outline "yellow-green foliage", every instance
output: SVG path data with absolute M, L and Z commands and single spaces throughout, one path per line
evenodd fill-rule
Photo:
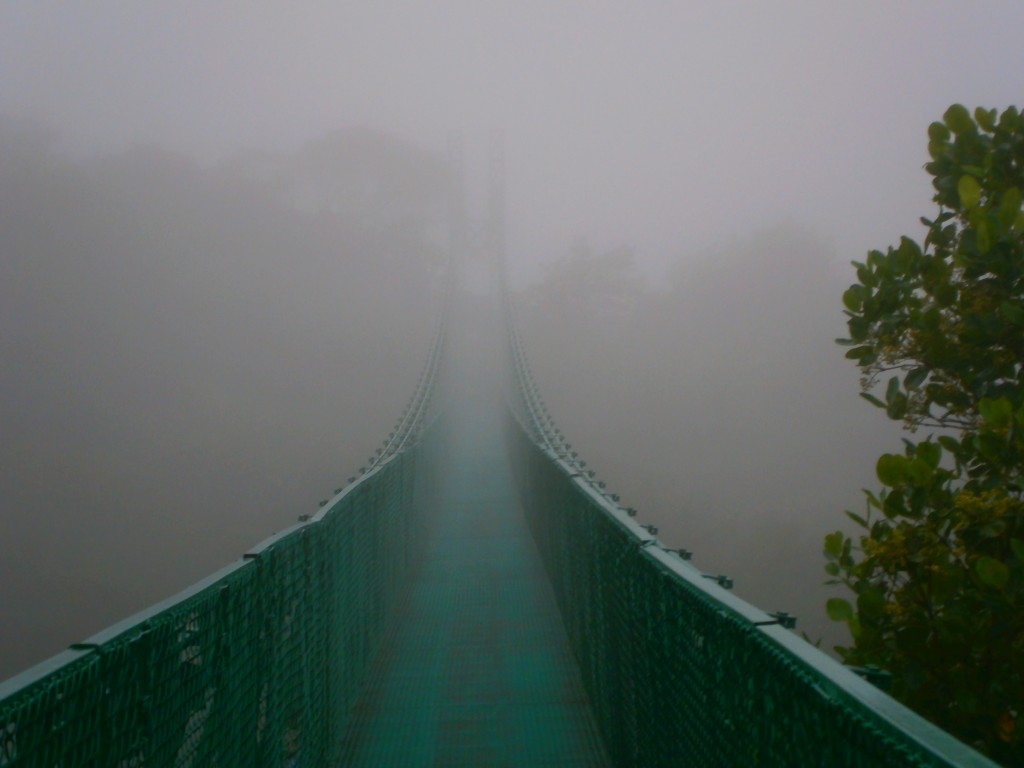
M 853 538 L 838 530 L 825 539 L 826 570 L 834 583 L 844 583 L 856 596 L 854 604 L 838 596 L 827 601 L 829 616 L 850 626 L 852 646 L 837 649 L 848 664 L 880 667 L 890 673 L 892 694 L 933 721 L 999 760 L 1024 765 L 1024 370 L 1024 211 L 1024 117 L 1012 106 L 1003 113 L 954 105 L 929 130 L 929 165 L 939 212 L 934 220 L 922 219 L 929 231 L 922 246 L 906 237 L 885 252 L 871 251 L 864 262 L 854 262 L 858 280 L 843 296 L 851 338 L 838 340 L 862 369 L 862 396 L 913 432 L 923 427 L 937 430 L 921 442 L 906 440 L 903 452 L 881 455 L 875 467 L 882 491 L 867 492 L 866 515 L 846 513 L 863 531 Z

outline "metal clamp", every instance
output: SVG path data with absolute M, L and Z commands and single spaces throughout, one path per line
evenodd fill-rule
M 708 579 L 716 581 L 718 585 L 726 589 L 732 589 L 734 585 L 733 579 L 723 574 L 714 575 L 712 574 L 702 574 L 702 577 Z
M 793 629 L 796 627 L 797 617 L 790 614 L 784 611 L 768 612 L 768 614 L 774 620 L 768 621 L 754 622 L 754 626 L 763 626 L 778 625 L 788 629 Z

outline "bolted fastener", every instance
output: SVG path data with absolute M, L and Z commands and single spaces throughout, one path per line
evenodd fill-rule
M 852 671 L 879 689 L 887 692 L 891 686 L 891 673 L 873 664 L 869 664 L 861 667 L 847 667 Z
M 787 629 L 793 629 L 796 627 L 797 617 L 789 614 L 788 612 L 782 611 L 778 611 L 769 613 L 768 615 L 774 618 L 778 624 Z
M 797 617 L 787 613 L 783 610 L 777 610 L 773 613 L 769 613 L 773 618 L 777 618 L 779 624 L 783 627 L 788 630 L 796 629 L 797 625 Z
M 731 589 L 734 584 L 733 580 L 729 577 L 723 574 L 714 575 L 712 574 L 703 574 L 703 578 L 714 580 L 720 586 L 725 589 Z

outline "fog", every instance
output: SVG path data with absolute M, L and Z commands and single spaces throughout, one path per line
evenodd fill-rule
M 288 155 L 238 158 L 228 165 L 202 170 L 191 160 L 154 148 L 136 148 L 100 159 L 75 162 L 62 159 L 22 129 L 7 127 L 0 167 L 0 224 L 5 252 L 0 268 L 1 405 L 0 578 L 3 587 L 0 671 L 11 672 L 158 600 L 239 557 L 248 547 L 310 511 L 363 464 L 400 414 L 425 357 L 438 307 L 436 289 L 444 259 L 433 233 L 436 206 L 444 200 L 443 168 L 437 157 L 365 130 L 337 132 Z
M 897 445 L 899 433 L 857 395 L 857 372 L 831 340 L 844 332 L 839 295 L 851 278 L 848 261 L 920 230 L 918 216 L 930 214 L 925 128 L 953 102 L 1003 108 L 1024 94 L 1023 7 L 1014 2 L 772 3 L 469 2 L 76 4 L 41 1 L 0 7 L 0 613 L 0 678 L 205 575 L 313 507 L 370 454 L 405 404 L 429 341 L 444 250 L 444 146 L 452 129 L 467 136 L 469 168 L 482 166 L 482 138 L 495 129 L 505 137 L 508 255 L 534 368 L 553 413 L 580 452 L 671 543 L 693 549 L 698 566 L 735 577 L 738 593 L 765 607 L 798 613 L 811 636 L 823 636 L 820 541 L 859 500 L 878 453 Z

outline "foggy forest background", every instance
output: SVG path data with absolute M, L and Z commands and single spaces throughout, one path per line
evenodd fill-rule
M 67 158 L 45 126 L 6 120 L 0 126 L 0 431 L 0 583 L 4 584 L 0 679 L 204 577 L 308 511 L 362 465 L 399 415 L 423 362 L 438 309 L 445 256 L 446 169 L 442 153 L 369 128 L 337 131 L 283 154 L 250 152 L 207 166 L 148 144 L 96 157 Z M 588 462 L 669 544 L 693 550 L 698 568 L 734 577 L 738 594 L 767 610 L 788 610 L 826 648 L 845 638 L 825 617 L 821 543 L 824 533 L 843 526 L 843 508 L 861 509 L 860 487 L 873 485 L 874 457 L 899 439 L 883 415 L 858 399 L 857 370 L 831 341 L 845 331 L 839 297 L 851 278 L 827 244 L 802 222 L 784 221 L 710 252 L 682 254 L 656 277 L 640 269 L 628 245 L 595 252 L 584 237 L 566 244 L 561 258 L 522 280 L 516 296 L 531 364 L 556 421 Z

